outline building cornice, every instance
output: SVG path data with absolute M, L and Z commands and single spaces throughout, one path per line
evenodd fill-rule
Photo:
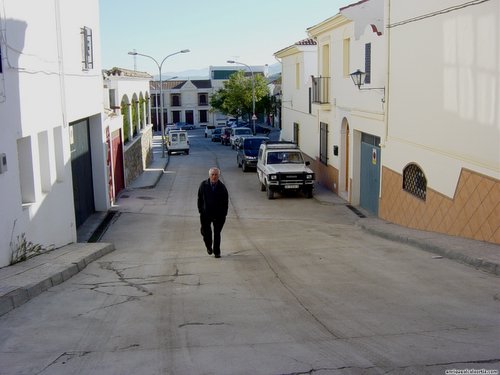
M 323 21 L 316 25 L 310 27 L 306 30 L 309 37 L 314 38 L 322 34 L 340 27 L 352 21 L 340 13 Z

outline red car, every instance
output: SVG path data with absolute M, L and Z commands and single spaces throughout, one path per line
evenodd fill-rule
M 229 127 L 224 127 L 223 129 L 222 127 L 221 140 L 221 144 L 226 146 L 230 145 L 230 135 L 231 128 Z

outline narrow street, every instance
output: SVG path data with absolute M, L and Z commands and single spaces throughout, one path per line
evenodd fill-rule
M 355 225 L 359 218 L 343 204 L 322 204 L 317 200 L 292 195 L 270 200 L 260 190 L 255 172 L 244 172 L 236 166 L 236 151 L 204 138 L 202 130 L 190 131 L 190 155 L 171 155 L 167 169 L 154 189 L 125 190 L 116 204 L 118 212 L 101 241 L 114 243 L 116 250 L 92 263 L 80 273 L 0 318 L 0 375 L 132 374 L 213 375 L 258 374 L 442 374 L 451 369 L 500 369 L 500 291 L 498 277 L 409 246 L 370 235 Z M 212 166 L 219 166 L 230 195 L 230 209 L 222 235 L 222 258 L 207 255 L 200 233 L 196 196 L 198 187 Z

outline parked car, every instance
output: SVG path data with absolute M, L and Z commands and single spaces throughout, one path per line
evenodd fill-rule
M 242 136 L 240 139 L 240 145 L 238 149 L 237 156 L 237 163 L 238 167 L 242 167 L 243 172 L 246 172 L 250 168 L 256 168 L 257 164 L 257 157 L 259 150 L 261 144 L 269 139 L 268 137 L 260 136 Z
M 216 128 L 212 130 L 211 138 L 212 142 L 219 142 L 221 141 L 222 129 L 223 128 Z
M 168 156 L 175 152 L 184 152 L 185 154 L 189 154 L 189 149 L 190 149 L 187 131 L 183 130 L 170 130 L 168 134 L 166 142 L 166 146 L 168 151 Z
M 215 126 L 213 125 L 207 125 L 205 128 L 205 138 L 211 137 L 212 132 L 215 128 Z
M 179 123 L 175 123 L 175 129 L 178 130 L 192 130 L 196 128 L 193 124 L 188 124 L 185 122 L 177 122 Z
M 231 132 L 230 141 L 231 147 L 234 149 L 238 147 L 239 143 L 239 138 L 244 135 L 248 136 L 249 135 L 253 135 L 252 131 L 250 128 L 244 127 L 239 127 L 235 128 L 232 128 Z

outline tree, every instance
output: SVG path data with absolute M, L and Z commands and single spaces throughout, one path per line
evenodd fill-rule
M 252 115 L 252 76 L 247 77 L 243 71 L 238 71 L 230 76 L 229 80 L 224 83 L 224 87 L 215 92 L 212 96 L 210 102 L 212 109 L 237 118 L 246 113 L 250 119 Z M 262 99 L 268 96 L 267 82 L 262 74 L 254 74 L 255 84 L 255 94 L 256 110 L 261 107 L 259 103 Z

